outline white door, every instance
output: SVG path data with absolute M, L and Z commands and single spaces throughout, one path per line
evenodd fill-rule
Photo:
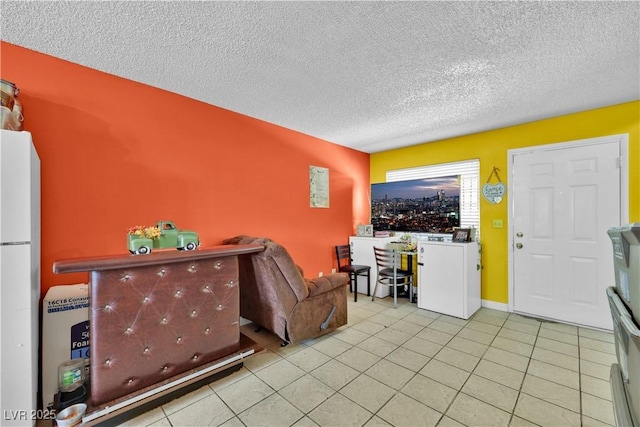
M 511 156 L 511 211 L 513 216 L 510 221 L 512 296 L 510 300 L 513 311 L 536 316 L 605 329 L 612 329 L 612 322 L 605 291 L 614 281 L 612 246 L 606 231 L 611 227 L 621 225 L 621 148 L 623 144 L 620 136 L 535 147 L 530 150 L 516 150 Z

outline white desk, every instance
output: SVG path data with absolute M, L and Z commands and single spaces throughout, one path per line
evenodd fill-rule
M 370 276 L 372 289 L 377 281 L 377 273 L 376 262 L 373 248 L 376 247 L 386 248 L 388 243 L 398 240 L 398 237 L 373 237 L 351 236 L 349 240 L 351 248 L 352 264 L 367 265 L 371 267 Z M 369 296 L 367 292 L 367 284 L 366 277 L 358 276 L 356 287 L 359 293 L 365 293 Z M 387 286 L 382 286 L 377 288 L 375 295 L 376 298 L 383 298 L 389 295 L 389 290 Z

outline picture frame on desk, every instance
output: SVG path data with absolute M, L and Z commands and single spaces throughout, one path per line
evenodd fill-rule
M 370 223 L 366 225 L 358 225 L 357 228 L 357 236 L 364 237 L 372 237 L 373 235 L 373 227 Z
M 469 229 L 455 229 L 452 238 L 452 242 L 457 242 L 462 243 L 469 242 L 470 240 L 471 230 Z

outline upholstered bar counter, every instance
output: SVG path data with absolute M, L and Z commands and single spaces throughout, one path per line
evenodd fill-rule
M 262 245 L 225 245 L 191 251 L 166 250 L 144 255 L 122 255 L 55 261 L 53 268 L 55 273 L 90 271 L 89 297 L 90 341 L 90 386 L 91 406 L 105 405 L 140 391 L 148 392 L 155 385 L 165 384 L 181 374 L 188 373 L 238 352 L 241 345 L 239 322 L 238 256 L 262 251 Z

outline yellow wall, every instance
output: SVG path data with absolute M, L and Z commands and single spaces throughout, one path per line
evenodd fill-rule
M 494 166 L 498 168 L 501 180 L 508 186 L 507 165 L 507 150 L 512 149 L 627 133 L 629 137 L 629 222 L 640 222 L 640 100 L 628 103 L 577 113 L 505 128 L 372 154 L 370 158 L 371 166 L 371 183 L 385 182 L 387 170 L 399 169 L 478 158 L 480 162 L 480 184 L 486 183 Z M 497 205 L 490 204 L 481 197 L 480 206 L 482 243 L 483 247 L 482 299 L 506 304 L 508 300 L 508 199 Z M 492 219 L 503 219 L 503 229 L 492 228 Z M 492 178 L 491 183 L 498 182 Z

